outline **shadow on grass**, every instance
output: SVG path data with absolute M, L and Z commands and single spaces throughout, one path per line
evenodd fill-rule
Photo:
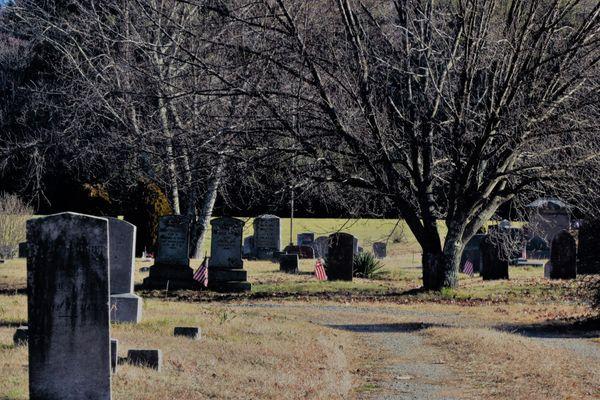
M 27 294 L 27 289 L 26 287 L 16 288 L 10 288 L 0 287 L 0 295 L 16 295 Z
M 25 326 L 27 325 L 27 321 L 26 320 L 14 321 L 10 321 L 0 320 L 0 327 L 7 328 L 16 328 L 20 326 Z
M 495 328 L 500 331 L 518 334 L 526 337 L 539 338 L 553 338 L 570 339 L 593 338 L 600 336 L 600 316 L 583 319 L 545 322 L 540 324 L 514 325 L 500 325 Z
M 444 326 L 443 324 L 421 323 L 418 322 L 414 323 L 409 322 L 405 323 L 375 324 L 358 324 L 326 325 L 331 328 L 358 333 L 392 333 L 401 332 L 408 333 L 415 332 L 432 327 L 440 327 Z

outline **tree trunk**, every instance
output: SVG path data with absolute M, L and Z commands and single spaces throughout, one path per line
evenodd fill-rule
M 202 258 L 202 248 L 206 235 L 218 193 L 218 189 L 221 181 L 222 174 L 225 164 L 225 160 L 224 156 L 220 156 L 215 172 L 208 186 L 207 191 L 204 197 L 201 210 L 197 218 L 192 225 L 190 254 L 192 258 Z
M 431 250 L 428 246 L 424 246 L 422 259 L 423 267 L 423 288 L 430 290 L 440 290 L 445 287 L 454 288 L 458 286 L 458 271 L 463 249 L 462 234 L 460 227 L 449 227 L 442 251 Z

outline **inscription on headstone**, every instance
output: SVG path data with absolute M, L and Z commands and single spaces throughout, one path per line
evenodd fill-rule
M 273 257 L 273 253 L 281 250 L 281 225 L 280 218 L 274 215 L 263 215 L 254 219 L 254 242 L 255 256 L 259 259 L 270 259 Z
M 355 237 L 346 233 L 335 233 L 329 236 L 329 246 L 327 262 L 327 272 L 328 280 L 339 280 L 352 281 L 353 275 L 353 263 L 355 243 Z
M 27 266 L 29 349 L 29 390 L 31 399 L 111 399 L 110 377 L 109 292 L 109 274 L 108 223 L 107 219 L 71 213 L 63 213 L 27 221 L 27 238 L 30 253 Z

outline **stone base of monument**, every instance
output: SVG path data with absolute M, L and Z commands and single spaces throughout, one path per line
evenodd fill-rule
M 142 313 L 142 300 L 139 296 L 130 293 L 110 295 L 110 316 L 112 322 L 127 323 L 138 323 L 141 321 Z
M 155 264 L 149 268 L 149 276 L 143 280 L 143 289 L 155 289 L 166 290 L 168 281 L 168 290 L 191 289 L 198 289 L 202 286 L 192 278 L 194 272 L 192 268 L 183 266 L 175 266 Z
M 251 284 L 247 280 L 247 271 L 242 269 L 233 269 L 209 267 L 208 270 L 208 288 L 215 291 L 222 292 L 242 292 L 251 290 Z

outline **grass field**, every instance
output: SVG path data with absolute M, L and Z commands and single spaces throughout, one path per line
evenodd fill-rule
M 484 282 L 480 278 L 461 275 L 459 288 L 435 293 L 421 291 L 420 251 L 408 232 L 390 241 L 381 279 L 356 279 L 352 282 L 319 282 L 313 276 L 314 260 L 301 260 L 300 275 L 281 274 L 276 263 L 246 260 L 245 265 L 253 289 L 250 293 L 232 295 L 190 291 L 167 293 L 163 291 L 137 291 L 144 299 L 143 322 L 138 325 L 112 324 L 111 335 L 119 340 L 119 355 L 124 357 L 130 348 L 160 348 L 164 354 L 164 370 L 160 372 L 122 364 L 112 383 L 114 399 L 342 399 L 363 400 L 382 397 L 390 382 L 405 378 L 429 386 L 431 378 L 389 372 L 389 366 L 399 363 L 429 363 L 431 368 L 440 363 L 451 373 L 435 382 L 444 388 L 447 397 L 466 399 L 598 399 L 600 371 L 592 367 L 597 359 L 587 357 L 600 352 L 600 328 L 580 334 L 571 324 L 591 317 L 591 311 L 581 298 L 581 280 L 553 281 L 544 279 L 542 267 L 510 267 L 510 280 Z M 27 399 L 27 347 L 13 347 L 12 336 L 16 327 L 27 323 L 25 259 L 16 259 L 0 264 L 0 377 L 0 399 Z M 341 220 L 296 220 L 294 232 L 313 231 L 319 236 L 342 228 L 360 237 L 366 250 L 373 241 L 385 239 L 391 233 L 396 222 L 385 220 L 355 221 L 344 227 Z M 385 328 L 375 335 L 382 340 L 418 339 L 422 345 L 393 353 L 370 333 L 336 326 Z M 200 326 L 204 332 L 201 341 L 173 337 L 174 326 Z M 559 342 L 545 342 L 518 334 L 521 329 L 545 337 L 548 333 Z M 147 274 L 138 269 L 152 265 L 137 259 L 135 280 L 138 285 Z M 197 268 L 200 260 L 192 260 L 192 267 Z M 284 219 L 284 244 L 287 226 Z M 560 335 L 551 332 L 560 328 Z

